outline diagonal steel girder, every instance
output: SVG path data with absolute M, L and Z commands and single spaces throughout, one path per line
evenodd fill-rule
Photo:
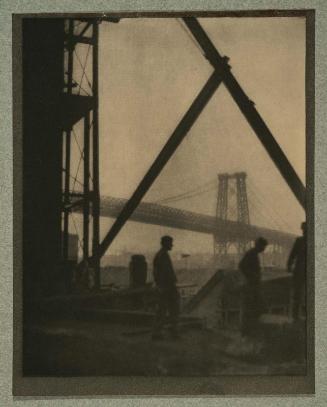
M 173 154 L 195 122 L 206 105 L 221 83 L 221 77 L 215 70 L 183 117 L 157 157 L 140 183 L 116 219 L 110 230 L 101 243 L 96 253 L 94 253 L 90 260 L 91 262 L 101 257 L 106 251 L 123 226 L 132 214 L 141 201 L 144 196 Z
M 225 58 L 221 56 L 208 36 L 196 18 L 192 17 L 185 17 L 183 20 L 204 52 L 206 57 L 214 68 L 221 76 L 224 84 L 264 147 L 278 169 L 300 204 L 305 210 L 305 187 L 267 126 L 256 109 L 253 102 L 247 96 L 233 75 L 227 63 Z
M 205 53 L 206 57 L 213 66 L 215 70 L 182 119 L 140 183 L 120 213 L 109 231 L 99 246 L 97 252 L 92 255 L 89 262 L 93 262 L 101 258 L 126 222 L 140 203 L 142 199 L 184 138 L 216 90 L 222 81 L 223 82 L 266 150 L 279 170 L 301 205 L 305 208 L 305 188 L 301 181 L 273 136 L 254 106 L 244 92 L 231 72 L 226 60 L 219 53 L 195 17 L 185 17 L 183 20 Z

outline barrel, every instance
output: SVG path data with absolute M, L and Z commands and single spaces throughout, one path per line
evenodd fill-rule
M 146 285 L 147 275 L 147 263 L 144 255 L 136 254 L 131 256 L 130 265 L 129 263 L 130 279 L 130 286 L 134 288 L 137 287 L 141 287 Z

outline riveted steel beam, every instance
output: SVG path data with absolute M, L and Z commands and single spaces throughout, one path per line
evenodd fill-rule
M 255 107 L 253 102 L 248 97 L 245 93 L 232 73 L 227 63 L 228 59 L 221 56 L 208 36 L 196 18 L 192 17 L 185 17 L 183 20 L 204 52 L 206 57 L 217 72 L 221 75 L 223 82 L 246 119 L 261 142 L 272 160 L 278 169 L 300 204 L 305 208 L 305 188 L 303 184 L 269 129 Z

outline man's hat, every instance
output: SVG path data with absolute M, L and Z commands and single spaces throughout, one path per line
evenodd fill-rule
M 260 237 L 256 239 L 255 244 L 256 246 L 260 245 L 261 246 L 266 246 L 268 245 L 268 241 L 264 238 L 262 237 Z
M 173 240 L 173 238 L 171 236 L 167 235 L 161 237 L 161 242 L 162 244 L 166 243 L 174 241 Z

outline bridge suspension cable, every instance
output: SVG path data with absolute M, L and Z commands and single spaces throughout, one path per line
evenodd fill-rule
M 269 212 L 271 219 L 275 221 L 275 222 L 280 225 L 278 227 L 282 226 L 286 228 L 288 229 L 286 230 L 292 229 L 289 223 L 284 219 L 281 216 L 273 207 L 268 205 L 264 202 L 262 196 L 264 195 L 258 189 L 251 181 L 249 185 L 251 191 L 255 196 L 258 201 L 260 201 L 261 205 L 261 206 L 265 208 L 266 212 Z
M 251 180 L 248 184 L 249 190 L 251 197 L 251 205 L 255 205 L 261 216 L 267 220 L 273 222 L 278 229 L 282 229 L 291 230 L 292 228 L 290 224 L 284 219 L 281 216 L 274 208 L 263 201 L 262 195 L 263 195 L 261 191 L 259 191 L 258 187 L 254 185 Z M 259 210 L 259 206 L 264 209 Z
M 181 200 L 190 198 L 212 190 L 216 189 L 216 180 L 211 180 L 193 189 L 179 194 L 164 198 L 154 202 L 160 204 L 174 202 Z M 212 186 L 209 188 L 207 187 Z
M 276 230 L 285 229 L 285 228 L 280 226 L 282 225 L 278 222 L 277 222 L 275 218 L 267 214 L 265 209 L 264 209 L 263 205 L 260 205 L 258 201 L 256 199 L 252 199 L 252 193 L 250 193 L 250 200 L 249 198 L 250 208 L 252 205 L 252 209 L 253 207 L 255 213 L 259 215 L 265 222 L 266 226 L 269 226 L 275 228 Z

